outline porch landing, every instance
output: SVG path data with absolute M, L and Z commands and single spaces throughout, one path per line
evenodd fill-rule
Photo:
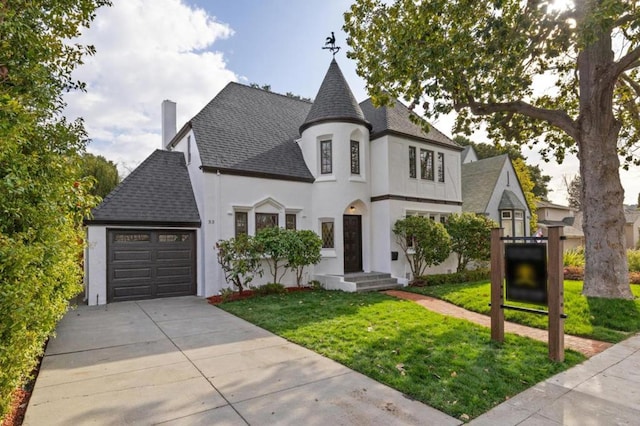
M 343 275 L 319 275 L 314 278 L 321 282 L 324 288 L 330 290 L 342 290 L 348 292 L 367 292 L 389 290 L 402 288 L 403 284 L 399 283 L 397 279 L 392 277 L 390 273 L 372 272 L 359 272 L 357 273 L 351 273 Z

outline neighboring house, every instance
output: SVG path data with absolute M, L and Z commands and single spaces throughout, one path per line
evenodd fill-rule
M 548 236 L 548 228 L 552 226 L 564 226 L 563 234 L 566 238 L 564 242 L 564 250 L 569 250 L 584 246 L 584 234 L 582 230 L 582 213 L 578 212 L 567 206 L 559 205 L 544 201 L 537 201 L 538 226 L 544 236 Z
M 462 164 L 462 185 L 463 211 L 487 216 L 500 225 L 504 230 L 504 236 L 529 236 L 531 213 L 527 205 L 525 196 L 512 163 L 506 154 L 494 157 L 478 160 L 473 148 L 469 146 L 465 148 L 466 153 L 465 157 L 467 162 Z
M 472 145 L 468 145 L 466 146 L 465 146 L 461 154 L 461 160 L 462 164 L 478 161 L 477 153 L 476 152 Z
M 231 82 L 176 134 L 174 102 L 163 102 L 163 149 L 153 153 L 93 210 L 93 218 L 88 221 L 88 247 L 86 255 L 86 293 L 89 304 L 177 295 L 213 296 L 228 285 L 216 260 L 215 242 L 242 234 L 254 235 L 261 228 L 271 226 L 313 230 L 323 239 L 322 262 L 308 269 L 307 279 L 318 279 L 328 288 L 356 289 L 351 272 L 384 272 L 404 284 L 411 278 L 409 267 L 391 231 L 396 220 L 416 213 L 441 221 L 462 210 L 460 146 L 431 126 L 428 133 L 409 119 L 413 113 L 398 101 L 394 107 L 374 108 L 369 98 L 358 105 L 335 60 L 331 62 L 314 103 L 300 100 Z M 456 268 L 453 256 L 430 272 L 446 272 Z M 293 279 L 285 277 L 285 283 L 294 283 Z M 266 276 L 256 283 L 266 283 Z
M 626 222 L 625 227 L 626 247 L 629 249 L 633 249 L 640 248 L 640 210 L 625 210 L 625 216 Z

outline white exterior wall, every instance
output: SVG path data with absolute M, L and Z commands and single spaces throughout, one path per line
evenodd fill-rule
M 311 200 L 310 229 L 321 235 L 321 220 L 334 219 L 334 249 L 322 249 L 323 260 L 315 268 L 315 274 L 333 274 L 342 275 L 344 271 L 343 243 L 343 215 L 361 215 L 362 233 L 362 268 L 367 272 L 372 270 L 371 210 L 370 205 L 371 191 L 370 186 L 369 131 L 364 125 L 349 123 L 322 123 L 310 127 L 304 131 L 299 143 L 307 166 L 316 179 L 311 188 Z M 320 174 L 320 141 L 332 140 L 332 174 Z M 350 164 L 350 140 L 360 141 L 360 175 L 352 175 Z
M 403 252 L 396 242 L 392 229 L 394 222 L 411 214 L 417 214 L 433 217 L 438 221 L 443 216 L 461 212 L 461 170 L 460 151 L 393 135 L 386 135 L 371 142 L 372 186 L 373 197 L 390 195 L 391 199 L 372 202 L 372 216 L 374 225 L 372 229 L 373 256 L 372 261 L 373 269 L 377 271 L 388 272 L 405 283 L 412 278 L 410 267 Z M 423 180 L 420 176 L 420 148 L 434 151 L 435 181 Z M 456 268 L 455 258 L 452 256 L 444 262 L 427 270 L 429 274 L 450 272 Z M 437 182 L 437 154 L 440 152 L 444 154 L 445 164 L 445 183 Z M 409 177 L 409 145 L 416 148 L 416 160 L 417 174 L 416 178 Z M 433 202 L 404 201 L 393 197 L 408 197 L 439 201 Z M 393 262 L 391 252 L 398 252 L 398 260 Z
M 87 247 L 85 251 L 85 296 L 89 305 L 103 304 L 107 304 L 107 263 L 108 255 L 106 245 L 106 226 L 87 226 Z
M 525 216 L 524 220 L 525 230 L 525 235 L 530 235 L 530 222 L 531 214 L 528 208 L 525 196 L 521 188 L 515 171 L 512 166 L 510 161 L 506 160 L 494 188 L 494 191 L 487 206 L 488 217 L 489 217 L 497 223 L 501 223 L 499 210 L 498 209 L 501 199 L 504 190 L 509 190 L 514 193 L 525 207 Z

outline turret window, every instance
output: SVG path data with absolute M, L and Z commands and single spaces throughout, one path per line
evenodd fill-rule
M 332 174 L 332 140 L 325 140 L 320 142 L 320 158 L 321 174 Z
M 350 140 L 351 175 L 352 174 L 360 175 L 360 145 L 359 141 Z

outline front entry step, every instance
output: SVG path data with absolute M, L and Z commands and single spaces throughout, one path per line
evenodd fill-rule
M 368 292 L 402 288 L 404 286 L 399 283 L 396 278 L 392 278 L 389 273 L 370 272 L 368 273 L 361 272 L 359 273 L 344 274 L 344 281 L 355 283 L 356 287 L 356 292 Z

